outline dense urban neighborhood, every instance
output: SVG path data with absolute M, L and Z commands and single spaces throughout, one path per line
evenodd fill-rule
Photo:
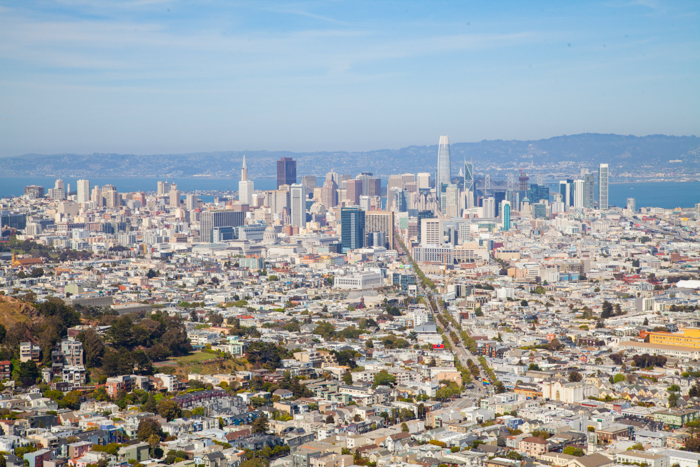
M 322 180 L 298 176 L 292 158 L 277 161 L 278 190 L 258 191 L 248 178 L 245 157 L 236 196 L 203 200 L 164 180 L 151 192 L 120 192 L 114 185 L 95 186 L 83 179 L 72 189 L 59 179 L 53 187 L 27 186 L 24 196 L 0 199 L 0 467 L 197 467 L 515 467 L 538 466 L 581 467 L 698 467 L 700 461 L 700 205 L 684 209 L 608 205 L 608 165 L 561 182 L 557 193 L 525 175 L 476 189 L 472 164 L 466 161 L 458 178 L 450 174 L 449 141 L 441 136 L 437 173 L 391 175 L 386 186 L 369 172 L 352 177 L 331 172 Z

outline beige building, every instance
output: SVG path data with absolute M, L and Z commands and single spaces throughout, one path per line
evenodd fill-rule
M 538 457 L 548 452 L 548 444 L 546 440 L 542 437 L 528 437 L 521 440 L 518 446 L 518 451 L 525 453 L 531 457 Z
M 365 215 L 365 233 L 377 232 L 381 232 L 385 233 L 387 242 L 390 249 L 394 248 L 394 211 L 368 211 Z
M 598 389 L 593 385 L 582 381 L 569 383 L 558 381 L 544 381 L 542 384 L 543 389 L 542 394 L 543 398 L 555 401 L 559 401 L 567 403 L 575 403 L 586 399 L 591 396 L 598 396 Z

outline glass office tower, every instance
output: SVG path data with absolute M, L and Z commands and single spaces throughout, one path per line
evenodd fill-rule
M 439 142 L 437 167 L 436 186 L 436 191 L 438 194 L 438 198 L 442 196 L 443 189 L 442 186 L 451 183 L 451 166 L 449 142 L 448 136 L 440 136 Z

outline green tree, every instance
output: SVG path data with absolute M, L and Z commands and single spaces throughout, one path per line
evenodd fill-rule
M 352 369 L 358 367 L 355 360 L 356 356 L 356 352 L 353 350 L 342 350 L 340 351 L 333 351 L 332 353 L 335 357 L 338 364 L 344 366 L 348 366 Z M 342 335 L 347 338 L 350 338 L 351 336 L 343 334 L 349 330 L 354 328 L 350 327 L 342 331 L 340 335 Z
M 401 425 L 401 431 L 404 432 L 409 432 L 409 428 L 407 424 L 404 421 Z
M 396 381 L 395 376 L 389 373 L 385 370 L 382 370 L 374 375 L 374 386 L 385 385 L 389 385 L 393 386 Z
M 523 456 L 521 454 L 514 450 L 511 450 L 507 453 L 506 458 L 514 460 L 522 460 L 523 458 Z
M 319 335 L 325 339 L 332 339 L 335 335 L 335 328 L 330 322 L 320 321 L 316 327 L 313 331 L 313 334 Z
M 65 396 L 60 404 L 61 408 L 67 408 L 73 410 L 78 410 L 80 407 L 82 394 L 78 391 L 69 391 Z
M 152 435 L 156 435 L 162 438 L 163 434 L 160 423 L 153 418 L 148 418 L 140 421 L 137 430 L 137 437 L 139 441 L 147 441 Z
M 131 349 L 134 344 L 134 340 L 133 321 L 129 315 L 123 315 L 112 323 L 110 328 L 107 333 L 107 336 L 111 339 L 112 345 L 116 348 L 120 348 Z
M 614 376 L 613 381 L 614 383 L 618 383 L 626 381 L 626 377 L 624 374 L 620 373 L 619 373 Z
M 94 329 L 90 328 L 83 331 L 78 335 L 78 340 L 82 343 L 84 352 L 85 364 L 88 368 L 101 367 L 105 349 L 105 348 L 102 338 L 96 333 Z
M 677 405 L 679 397 L 677 393 L 673 392 L 669 394 L 668 399 L 668 405 L 670 408 L 674 408 L 678 406 Z
M 553 338 L 549 343 L 548 346 L 549 350 L 556 351 L 560 350 L 564 348 L 564 345 L 560 343 L 560 342 L 557 338 Z
M 613 309 L 613 305 L 609 302 L 606 299 L 603 303 L 602 308 L 601 318 L 604 319 L 610 318 L 612 315 Z
M 285 325 L 281 328 L 289 332 L 300 332 L 300 326 L 299 322 L 295 319 L 285 324 Z
M 168 399 L 161 399 L 157 404 L 156 408 L 160 416 L 167 419 L 169 421 L 180 417 L 182 412 L 181 408 L 175 401 Z
M 501 381 L 497 381 L 494 385 L 495 390 L 496 394 L 501 394 L 505 392 L 506 392 L 506 390 L 505 386 Z
M 161 440 L 159 436 L 155 434 L 152 434 L 146 441 L 151 447 L 151 451 L 153 456 L 155 453 L 155 448 L 159 445 Z
M 21 362 L 18 367 L 17 376 L 17 382 L 24 386 L 30 386 L 36 383 L 36 380 L 40 377 L 40 373 L 38 368 L 35 362 L 30 360 L 26 362 Z
M 343 382 L 347 385 L 352 385 L 353 381 L 353 378 L 351 372 L 348 371 L 347 370 L 343 376 Z
M 145 403 L 142 405 L 141 409 L 143 412 L 156 413 L 157 413 L 157 403 L 155 398 L 153 394 L 149 394 L 147 399 Z
M 286 358 L 286 350 L 271 343 L 257 341 L 251 343 L 248 347 L 246 354 L 246 357 L 249 363 L 256 369 L 264 368 L 272 370 L 282 367 L 282 358 Z
M 583 378 L 581 374 L 578 372 L 574 371 L 570 373 L 568 378 L 569 382 L 580 382 Z
M 251 426 L 251 431 L 254 433 L 266 433 L 269 428 L 269 421 L 266 415 L 263 413 L 255 419 Z
M 585 452 L 580 448 L 576 448 L 572 446 L 568 446 L 564 448 L 563 453 L 564 454 L 570 455 L 578 457 L 581 457 L 585 455 Z

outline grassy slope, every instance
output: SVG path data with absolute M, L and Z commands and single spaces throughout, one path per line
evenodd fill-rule
M 12 297 L 0 296 L 0 324 L 2 324 L 8 329 L 20 322 L 26 322 L 38 317 L 38 313 L 36 309 L 25 303 Z

